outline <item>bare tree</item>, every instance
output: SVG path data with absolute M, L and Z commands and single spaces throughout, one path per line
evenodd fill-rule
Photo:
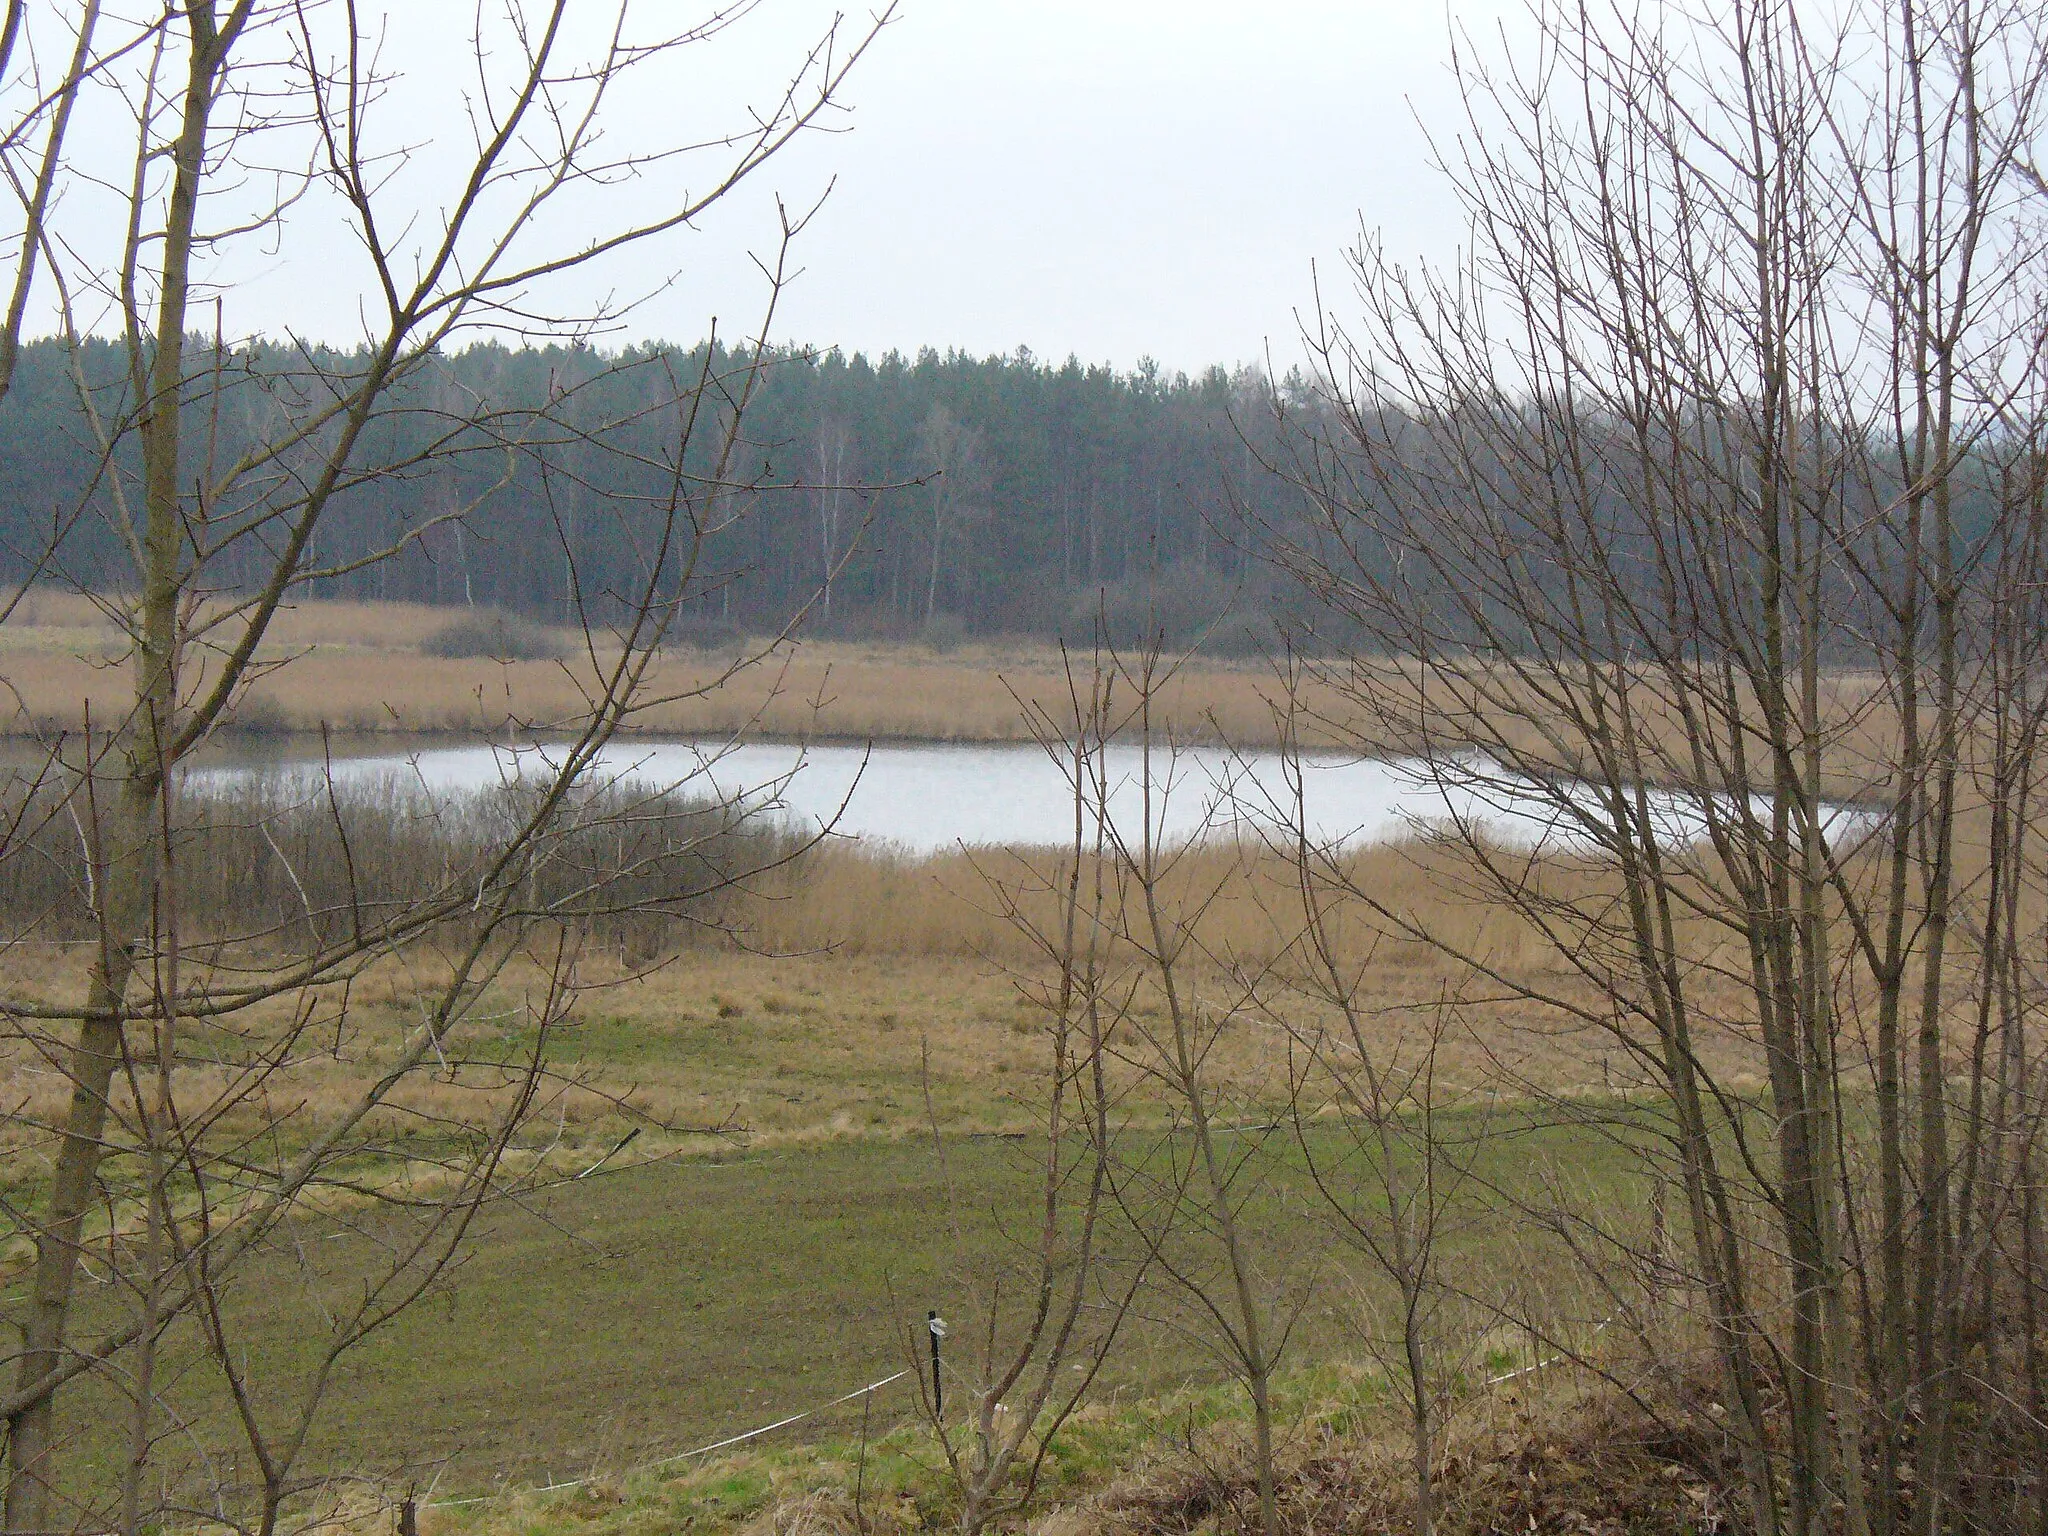
M 258 1530 L 302 1487 L 293 1466 L 341 1354 L 435 1283 L 509 1160 L 544 1171 L 547 1149 L 520 1140 L 543 1093 L 546 1038 L 578 990 L 582 935 L 647 898 L 630 880 L 657 866 L 672 911 L 744 872 L 708 856 L 724 816 L 683 827 L 661 794 L 603 790 L 607 745 L 657 699 L 650 665 L 738 491 L 731 477 L 768 330 L 745 347 L 636 358 L 640 408 L 666 424 L 664 448 L 640 466 L 642 493 L 611 506 L 640 565 L 631 578 L 578 594 L 584 710 L 572 720 L 503 723 L 559 735 L 479 817 L 485 836 L 379 890 L 352 852 L 373 829 L 325 792 L 343 895 L 244 931 L 183 899 L 190 867 L 205 857 L 185 768 L 269 668 L 272 621 L 294 598 L 449 528 L 467 538 L 475 504 L 440 507 L 385 546 L 354 550 L 321 538 L 354 487 L 461 456 L 551 453 L 593 435 L 559 403 L 456 400 L 434 390 L 436 354 L 476 331 L 576 338 L 606 332 L 629 310 L 564 298 L 612 256 L 678 233 L 835 111 L 844 80 L 889 13 L 849 38 L 835 25 L 737 131 L 658 145 L 607 141 L 608 105 L 633 80 L 689 63 L 738 13 L 684 26 L 637 5 L 521 4 L 477 23 L 472 144 L 417 146 L 380 110 L 392 81 L 369 17 L 297 0 L 177 0 L 119 19 L 24 1 L 6 8 L 0 62 L 27 39 L 69 38 L 68 70 L 32 62 L 0 79 L 17 131 L 5 162 L 20 205 L 10 359 L 32 289 L 53 306 L 101 464 L 89 501 L 60 522 L 102 519 L 133 560 L 133 588 L 98 598 L 124 638 L 130 701 L 53 740 L 35 816 L 81 829 L 74 871 L 92 937 L 83 976 L 6 1003 L 7 1044 L 65 1083 L 64 1101 L 10 1109 L 8 1130 L 48 1171 L 7 1213 L 32 1250 L 7 1392 L 6 1530 L 149 1521 L 143 1482 L 165 1409 L 151 1389 L 152 1352 L 175 1324 L 197 1326 L 263 1471 Z M 230 1340 L 221 1289 L 308 1206 L 342 1211 L 357 1200 L 385 1212 L 378 1249 L 281 1428 L 265 1423 Z M 298 220 L 313 208 L 342 221 L 349 241 L 323 241 L 324 274 L 360 285 L 364 331 L 353 351 L 230 345 L 223 292 L 199 341 L 205 273 L 245 246 L 304 251 Z M 136 1406 L 127 1474 L 111 1509 L 64 1464 L 59 1398 L 118 1379 Z M 314 1042 L 331 1032 L 331 1055 L 357 1071 L 342 1101 L 300 1116 L 282 1098 Z M 411 975 L 410 1018 L 371 1020 L 351 1006 L 351 987 L 380 967 Z M 477 1015 L 515 983 L 530 995 L 525 1049 L 489 1050 Z M 89 1248 L 112 1267 L 120 1305 L 75 1336 L 77 1275 Z M 125 165 L 71 157 L 87 109 L 133 127 Z M 254 401 L 265 434 L 230 459 L 207 424 Z M 87 367 L 90 327 L 114 332 L 123 368 L 108 382 Z M 84 211 L 95 189 L 111 189 L 120 217 L 98 225 Z M 33 865 L 40 844 L 19 838 L 0 851 Z M 62 526 L 37 574 L 62 573 Z M 651 179 L 697 189 L 650 201 Z M 804 220 L 784 214 L 782 259 Z M 771 257 L 769 315 L 784 266 Z M 651 849 L 627 834 L 663 827 Z
M 829 627 L 832 618 L 832 585 L 849 551 L 846 528 L 842 525 L 851 484 L 849 457 L 855 447 L 853 430 L 841 419 L 824 416 L 817 425 L 812 444 L 812 465 L 819 534 L 820 570 L 819 618 Z
M 954 1327 L 971 1363 L 969 1421 L 963 1434 L 948 1427 L 933 1384 L 922 1394 L 960 1498 L 959 1529 L 967 1536 L 1025 1509 L 1034 1497 L 1055 1437 L 1095 1384 L 1129 1318 L 1157 1249 L 1157 1239 L 1130 1252 L 1116 1251 L 1118 1144 L 1130 1111 L 1111 1073 L 1131 1000 L 1110 914 L 1117 898 L 1115 863 L 1107 857 L 1109 679 L 1099 667 L 1084 678 L 1069 663 L 1066 711 L 1018 700 L 1032 734 L 1068 780 L 1073 812 L 1072 843 L 1049 869 L 1027 855 L 979 870 L 997 906 L 1040 963 L 1015 977 L 1022 996 L 1043 1020 L 1046 1089 L 1041 1134 L 1032 1141 L 1037 1166 L 1037 1229 L 1005 1237 L 1022 1262 L 962 1263 L 966 1327 Z
M 931 514 L 927 589 L 923 619 L 928 626 L 936 616 L 940 581 L 948 545 L 955 545 L 954 560 L 963 559 L 965 541 L 983 510 L 979 499 L 985 489 L 984 443 L 980 429 L 962 424 L 944 406 L 934 406 L 919 430 L 919 442 L 931 471 L 925 486 Z
M 1167 1295 L 1179 1300 L 1185 1327 L 1244 1388 L 1251 1405 L 1260 1529 L 1270 1536 L 1280 1529 L 1275 1454 L 1275 1379 L 1308 1289 L 1291 1286 L 1273 1263 L 1277 1235 L 1263 1220 L 1259 1203 L 1273 1191 L 1269 1142 L 1285 1123 L 1215 1068 L 1215 1049 L 1232 1029 L 1245 1027 L 1256 1012 L 1257 974 L 1248 978 L 1204 945 L 1200 930 L 1205 913 L 1239 872 L 1231 862 L 1200 873 L 1204 825 L 1187 837 L 1168 837 L 1168 810 L 1175 797 L 1214 788 L 1200 783 L 1154 713 L 1174 668 L 1156 639 L 1127 655 L 1098 640 L 1107 741 L 1121 738 L 1134 757 L 1116 773 L 1134 792 L 1125 808 L 1101 807 L 1103 845 L 1118 893 L 1107 914 L 1127 971 L 1119 1059 L 1166 1116 L 1149 1140 L 1133 1137 L 1114 1188 L 1123 1214 L 1152 1253 Z M 1227 809 L 1213 804 L 1205 820 L 1212 822 Z
M 9 0 L 0 22 L 0 80 L 11 86 L 0 151 L 0 169 L 22 209 L 5 318 L 0 323 L 0 399 L 11 389 L 19 358 L 21 338 L 41 258 L 40 236 L 65 173 L 69 133 L 79 95 L 126 52 L 152 41 L 146 29 L 111 49 L 95 49 L 101 9 L 99 0 L 90 0 L 73 14 L 45 13 L 27 0 Z M 39 50 L 58 50 L 53 58 L 44 58 Z
M 1289 1115 L 1309 1177 L 1340 1243 L 1365 1259 L 1369 1273 L 1392 1285 L 1395 1327 L 1367 1329 L 1366 1344 L 1406 1389 L 1414 1495 L 1414 1530 L 1425 1536 L 1435 1531 L 1434 1475 L 1449 1360 L 1459 1361 L 1460 1350 L 1445 1346 L 1443 1313 L 1452 1293 L 1443 1276 L 1442 1251 L 1457 1226 L 1470 1181 L 1457 1154 L 1484 1138 L 1484 1125 L 1468 1126 L 1463 1149 L 1454 1149 L 1444 1127 L 1457 1106 L 1455 1096 L 1438 1078 L 1439 1059 L 1454 1016 L 1453 999 L 1440 995 L 1434 1008 L 1400 1003 L 1391 1022 L 1365 1000 L 1377 949 L 1369 904 L 1358 900 L 1341 848 L 1318 839 L 1311 829 L 1299 750 L 1291 745 L 1284 759 L 1292 800 L 1285 865 L 1294 873 L 1299 911 L 1285 914 L 1294 936 L 1284 966 L 1262 966 L 1253 987 L 1265 1012 L 1302 1052 L 1293 1076 Z
M 1757 1531 L 2007 1529 L 2048 1518 L 2048 1487 L 2012 1446 L 2041 1444 L 2037 1352 L 2011 1323 L 2039 1285 L 2031 1193 L 2040 1114 L 2037 844 L 2032 783 L 2039 729 L 2044 273 L 2036 156 L 2048 62 L 2038 25 L 2021 7 L 1967 3 L 1828 13 L 1777 2 L 1719 10 L 1537 10 L 1536 45 L 1494 65 L 1459 49 L 1470 120 L 1448 167 L 1471 218 L 1472 253 L 1453 273 L 1409 270 L 1364 239 L 1351 260 L 1361 321 L 1317 320 L 1318 398 L 1293 414 L 1315 531 L 1288 537 L 1286 560 L 1354 640 L 1322 676 L 1342 697 L 1329 728 L 1416 756 L 1439 789 L 1470 897 L 1511 907 L 1551 947 L 1554 969 L 1509 966 L 1365 891 L 1379 918 L 1525 1000 L 1606 1036 L 1652 1093 L 1686 1210 L 1714 1396 L 1744 1463 L 1745 1525 Z

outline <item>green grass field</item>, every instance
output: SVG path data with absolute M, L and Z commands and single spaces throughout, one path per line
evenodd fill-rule
M 471 1257 L 447 1285 L 347 1356 L 307 1452 L 307 1473 L 358 1472 L 451 1495 L 622 1471 L 822 1403 L 906 1364 L 906 1323 L 920 1340 L 928 1306 L 961 1319 L 960 1264 L 998 1261 L 1031 1218 L 1031 1143 L 959 1136 L 948 1141 L 944 1173 L 929 1141 L 854 1140 L 681 1160 L 582 1181 L 487 1217 Z M 1352 1324 L 1362 1294 L 1359 1263 L 1332 1257 L 1299 1181 L 1300 1155 L 1282 1132 L 1266 1143 L 1269 1188 L 1252 1205 L 1270 1288 L 1296 1323 L 1287 1358 L 1296 1371 L 1365 1358 Z M 305 1231 L 238 1282 L 230 1308 L 254 1381 L 269 1384 L 265 1407 L 274 1414 L 322 1335 L 318 1298 L 343 1295 L 367 1240 Z M 1096 1395 L 1125 1401 L 1223 1376 L 1165 1285 L 1154 1285 Z M 1508 1136 L 1484 1153 L 1489 1180 L 1531 1181 L 1567 1174 L 1586 1193 L 1619 1197 L 1630 1174 L 1608 1141 L 1587 1131 L 1549 1128 Z M 191 1369 L 168 1394 L 188 1423 L 184 1443 L 220 1447 L 232 1482 L 234 1430 L 214 1378 Z M 1481 1223 L 1455 1237 L 1449 1272 L 1460 1281 L 1527 1262 L 1527 1235 Z M 80 1392 L 67 1402 L 68 1427 L 96 1445 L 97 1476 L 109 1476 L 120 1451 L 105 1401 Z M 857 1403 L 778 1433 L 771 1445 L 849 1436 L 861 1422 Z M 907 1381 L 876 1396 L 872 1426 L 878 1435 L 916 1413 Z M 167 1352 L 172 1376 L 190 1341 Z

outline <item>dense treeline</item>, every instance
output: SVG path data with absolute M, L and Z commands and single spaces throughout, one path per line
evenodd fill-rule
M 551 623 L 605 622 L 654 566 L 683 594 L 689 639 L 775 631 L 802 609 L 810 633 L 946 640 L 972 634 L 1088 635 L 1099 614 L 1125 639 L 1144 632 L 1218 651 L 1260 645 L 1280 628 L 1340 638 L 1345 621 L 1280 569 L 1329 536 L 1313 532 L 1331 474 L 1350 493 L 1360 466 L 1330 455 L 1323 406 L 1305 379 L 1212 368 L 1199 377 L 995 356 L 779 352 L 757 370 L 750 355 L 715 345 L 515 348 L 489 343 L 426 358 L 388 391 L 308 549 L 306 590 L 321 597 L 401 600 L 508 611 Z M 51 339 L 25 346 L 14 389 L 0 408 L 0 573 L 109 591 L 135 584 L 127 510 L 140 502 L 135 393 L 116 348 L 88 338 L 73 350 Z M 319 413 L 365 366 L 358 354 L 258 344 L 222 356 L 196 337 L 184 428 L 206 461 L 186 498 L 189 537 L 221 584 L 250 588 L 289 535 L 289 514 L 336 428 Z M 1468 479 L 1432 459 L 1417 421 L 1395 412 L 1378 419 L 1379 463 L 1429 495 L 1464 494 Z M 1979 541 L 1992 515 L 2000 445 L 1988 439 L 1958 462 L 1952 505 L 1959 548 Z M 1649 560 L 1658 542 L 1622 487 L 1596 487 L 1614 536 Z M 669 513 L 680 497 L 710 524 L 683 556 Z M 1474 483 L 1515 500 L 1530 492 L 1505 457 Z M 1872 514 L 1900 493 L 1891 477 L 1850 491 Z M 719 466 L 717 421 L 742 412 L 738 452 Z M 1341 556 L 1363 572 L 1388 571 L 1388 555 L 1360 545 Z M 1548 591 L 1557 578 L 1537 561 L 1523 578 Z M 1630 435 L 1588 410 L 1586 430 Z M 1846 662 L 1859 646 L 1848 636 L 1831 648 Z
M 747 401 L 741 455 L 718 474 L 700 421 L 691 458 L 672 463 L 686 410 L 734 410 L 744 384 L 743 358 L 720 347 L 520 348 L 484 344 L 430 359 L 403 382 L 351 461 L 352 481 L 334 500 L 310 557 L 320 595 L 498 606 L 544 619 L 569 620 L 665 556 L 654 540 L 679 473 L 694 492 L 716 474 L 716 534 L 675 577 L 697 593 L 695 616 L 708 627 L 761 628 L 810 601 L 812 627 L 842 634 L 924 635 L 1075 630 L 1101 607 L 1187 634 L 1227 612 L 1233 637 L 1273 602 L 1240 530 L 1286 515 L 1296 496 L 1262 465 L 1273 419 L 1265 377 L 1249 369 L 1189 376 L 1040 362 L 1023 349 L 1010 357 L 778 354 Z M 114 348 L 88 340 L 75 353 L 49 339 L 28 346 L 0 421 L 0 554 L 10 580 L 28 573 L 104 589 L 133 581 L 122 510 L 136 499 L 131 389 Z M 188 384 L 186 430 L 220 472 L 269 441 L 364 361 L 345 353 L 258 344 L 220 357 L 194 342 L 209 362 Z M 290 495 L 297 464 L 317 462 L 321 430 L 278 453 L 236 504 L 217 505 L 193 488 L 191 538 L 223 544 Z M 284 536 L 282 525 L 244 546 L 249 560 Z

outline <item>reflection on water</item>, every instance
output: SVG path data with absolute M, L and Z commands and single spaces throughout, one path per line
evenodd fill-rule
M 703 796 L 745 794 L 757 807 L 811 830 L 830 824 L 838 833 L 923 854 L 965 845 L 1064 845 L 1074 840 L 1075 814 L 1068 769 L 1036 745 L 897 744 L 873 747 L 638 742 L 617 744 L 602 759 L 595 774 Z M 1582 785 L 1548 789 L 1507 777 L 1492 765 L 1314 755 L 1301 760 L 1300 799 L 1310 836 L 1320 844 L 1380 842 L 1454 820 L 1475 824 L 1503 843 L 1587 846 L 1573 811 L 1594 809 L 1593 790 Z M 1152 816 L 1162 838 L 1172 842 L 1291 820 L 1297 797 L 1285 764 L 1278 753 L 1197 748 L 1152 756 Z M 400 781 L 438 792 L 479 789 L 550 771 L 560 749 L 546 745 L 512 748 L 479 744 L 335 758 L 331 768 L 338 782 Z M 1105 757 L 1113 827 L 1134 840 L 1144 808 L 1144 758 L 1138 748 L 1118 746 Z M 288 754 L 197 769 L 189 782 L 197 789 L 255 775 L 318 779 L 323 765 L 317 756 Z M 1661 832 L 1678 841 L 1697 836 L 1705 820 L 1698 799 L 1660 793 L 1650 803 Z M 1827 827 L 1837 837 L 1862 818 L 1831 809 Z

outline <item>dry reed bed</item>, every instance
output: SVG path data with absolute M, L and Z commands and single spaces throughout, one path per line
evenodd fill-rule
M 741 909 L 735 940 L 692 943 L 652 970 L 606 944 L 591 944 L 578 966 L 579 1006 L 552 1044 L 558 1071 L 544 1118 L 570 1160 L 639 1124 L 652 1129 L 643 1150 L 686 1147 L 713 1126 L 767 1141 L 916 1133 L 926 1122 L 926 1088 L 943 1123 L 964 1131 L 1004 1131 L 1028 1124 L 1040 1093 L 1042 998 L 1053 960 L 1004 909 L 1013 906 L 1041 934 L 1055 931 L 1056 853 L 993 851 L 913 861 L 832 847 L 773 877 Z M 1338 1027 L 1339 1015 L 1286 983 L 1298 971 L 1296 898 L 1287 866 L 1269 854 L 1224 845 L 1184 854 L 1161 884 L 1167 910 L 1192 913 L 1196 948 L 1184 980 L 1198 1016 L 1222 1024 L 1211 1062 L 1218 1081 L 1249 1103 L 1271 1106 L 1287 1096 L 1289 1051 L 1300 1033 Z M 1354 922 L 1338 938 L 1359 970 L 1358 1000 L 1370 1050 L 1406 1049 L 1447 995 L 1463 998 L 1440 1054 L 1438 1081 L 1466 1091 L 1515 1083 L 1538 1093 L 1628 1092 L 1641 1076 L 1611 1039 L 1546 1007 L 1466 985 L 1446 951 Z M 395 1053 L 422 996 L 445 972 L 424 944 L 316 999 L 303 1047 L 272 1089 L 298 1103 L 289 1134 L 308 1136 L 328 1122 Z M 1497 970 L 1592 1005 L 1595 995 L 1521 918 L 1463 896 L 1449 853 L 1419 842 L 1353 854 L 1347 874 L 1389 907 L 1413 913 L 1449 946 L 1484 954 Z M 28 1124 L 55 1114 L 69 1085 L 30 1038 L 0 1040 L 0 1093 L 23 1108 L 3 1135 L 22 1173 L 43 1154 Z M 519 960 L 480 1003 L 462 1044 L 474 1056 L 514 1056 L 533 1041 L 523 1002 L 543 985 L 538 964 Z M 76 997 L 83 990 L 87 947 L 21 942 L 0 953 L 0 999 Z M 453 1074 L 410 1083 L 395 1096 L 389 1116 L 460 1114 L 472 1092 Z M 1752 1045 L 1733 1031 L 1701 1048 L 1730 1082 L 1753 1081 Z M 290 1025 L 303 999 L 278 999 L 243 1024 L 243 1049 Z M 1165 1023 L 1157 985 L 1138 975 L 1123 1034 Z M 197 1059 L 180 1087 L 196 1107 L 226 1083 L 225 1071 Z M 1593 887 L 1603 873 L 1578 866 L 1555 877 Z M 1107 963 L 1131 975 L 1132 951 L 1111 943 Z M 1104 915 L 1114 931 L 1138 915 L 1114 909 Z M 326 1048 L 345 1030 L 348 1050 Z
M 653 666 L 630 728 L 643 733 L 1010 742 L 1031 736 L 1020 700 L 1060 718 L 1068 713 L 1066 665 L 1056 649 L 1040 644 L 975 645 L 939 654 L 916 646 L 804 640 L 731 674 L 731 657 L 676 648 Z M 306 602 L 279 613 L 261 655 L 277 665 L 252 684 L 240 713 L 244 726 L 263 730 L 492 735 L 514 720 L 534 729 L 571 726 L 585 715 L 613 648 L 585 649 L 580 635 L 562 630 L 560 659 L 512 661 L 434 657 L 418 649 L 464 611 L 408 604 Z M 0 630 L 0 678 L 9 697 L 0 734 L 39 735 L 119 718 L 132 704 L 129 679 L 116 664 L 120 639 L 94 604 L 77 595 L 36 592 Z M 1258 745 L 1273 740 L 1274 679 L 1264 666 L 1203 660 L 1183 668 L 1162 690 L 1157 717 L 1182 734 Z M 206 680 L 203 660 L 184 681 L 195 690 Z
M 1474 977 L 1465 957 L 1480 960 L 1490 973 L 1598 1013 L 1607 1001 L 1530 920 L 1476 885 L 1465 854 L 1419 838 L 1362 848 L 1344 856 L 1342 877 L 1385 911 L 1379 916 L 1354 900 L 1326 919 L 1341 962 L 1358 977 L 1355 1000 L 1373 1046 L 1411 1042 L 1448 998 L 1453 1016 L 1439 1062 L 1441 1082 L 1459 1090 L 1514 1081 L 1541 1092 L 1634 1091 L 1640 1075 L 1610 1037 L 1557 1009 L 1516 997 L 1500 982 Z M 912 860 L 826 847 L 768 887 L 749 913 L 749 940 L 765 952 L 971 962 L 1027 991 L 1047 975 L 1052 959 L 1044 940 L 1059 928 L 1057 896 L 1073 864 L 1054 850 L 980 850 Z M 1308 996 L 1300 888 L 1293 864 L 1266 848 L 1218 842 L 1176 855 L 1160 880 L 1161 909 L 1191 936 L 1189 980 L 1201 1016 L 1234 1015 L 1222 1048 L 1226 1081 L 1265 1085 L 1293 1035 L 1338 1029 L 1340 1014 Z M 1727 1017 L 1742 1018 L 1747 949 L 1717 924 L 1696 918 L 1681 925 L 1703 995 Z M 1558 900 L 1599 908 L 1615 887 L 1613 872 L 1597 861 L 1558 857 L 1533 867 L 1532 878 Z M 1702 1056 L 1733 1085 L 1755 1082 L 1754 1043 L 1744 1032 L 1702 1038 Z M 1144 935 L 1139 892 L 1110 884 L 1100 921 L 1110 933 Z M 1131 946 L 1113 941 L 1103 952 L 1111 971 L 1134 969 Z M 1156 1011 L 1160 1002 L 1150 978 L 1139 979 L 1137 1008 Z
M 1042 642 L 977 644 L 942 653 L 911 645 L 804 640 L 732 674 L 730 656 L 675 649 L 657 659 L 629 728 L 640 733 L 956 741 L 1029 740 L 1029 716 L 1070 717 L 1068 659 Z M 513 722 L 530 729 L 570 727 L 584 717 L 612 650 L 601 643 L 593 655 L 576 631 L 559 630 L 560 659 L 504 661 L 436 657 L 420 649 L 468 610 L 401 603 L 304 601 L 278 613 L 261 655 L 274 666 L 252 684 L 238 718 L 256 730 L 494 735 Z M 1473 667 L 1456 687 L 1400 658 L 1328 659 L 1301 677 L 1291 726 L 1301 744 L 1405 752 L 1428 741 L 1493 740 L 1566 769 L 1553 714 L 1532 683 L 1498 667 Z M 26 596 L 0 631 L 0 677 L 10 701 L 0 713 L 0 735 L 40 735 L 119 718 L 132 702 L 116 632 L 94 599 L 40 588 Z M 1171 669 L 1159 688 L 1153 717 L 1171 735 L 1258 747 L 1278 742 L 1286 685 L 1270 665 L 1197 657 Z M 1830 725 L 1828 792 L 1858 799 L 1888 779 L 1896 752 L 1897 722 L 1878 678 L 1844 670 L 1825 679 L 1822 705 Z M 1666 782 L 1690 777 L 1684 724 L 1652 676 L 1631 691 L 1649 777 Z M 186 684 L 198 688 L 206 673 L 203 651 Z
M 579 964 L 580 1005 L 554 1044 L 564 1074 L 549 1107 L 571 1153 L 644 1120 L 660 1130 L 649 1144 L 686 1145 L 691 1129 L 729 1124 L 771 1140 L 912 1133 L 923 1121 L 926 1052 L 935 1104 L 946 1123 L 985 1131 L 1027 1124 L 1041 1065 L 1037 1005 L 1053 961 L 1036 935 L 1055 933 L 1064 858 L 1052 850 L 987 850 L 916 859 L 830 844 L 761 879 L 719 915 L 730 927 L 692 941 L 650 970 L 638 942 L 591 941 Z M 1642 1072 L 1607 1031 L 1516 993 L 1540 991 L 1597 1014 L 1609 1000 L 1530 921 L 1475 884 L 1466 853 L 1423 840 L 1357 850 L 1346 858 L 1345 878 L 1429 939 L 1352 906 L 1337 927 L 1371 1049 L 1410 1046 L 1447 997 L 1457 1004 L 1437 1072 L 1446 1086 L 1558 1093 L 1628 1093 L 1647 1086 Z M 1221 1081 L 1268 1104 L 1285 1094 L 1287 1049 L 1297 1034 L 1337 1028 L 1338 1014 L 1300 989 L 1300 898 L 1289 863 L 1264 849 L 1220 843 L 1181 854 L 1161 884 L 1169 915 L 1193 914 L 1189 991 L 1202 1018 L 1225 1021 L 1214 1060 Z M 308 1131 L 339 1107 L 389 1055 L 442 968 L 428 944 L 386 959 L 314 1005 L 322 1021 L 345 1017 L 358 1046 L 347 1061 L 310 1047 L 284 1076 Z M 1703 1061 L 1730 1087 L 1758 1081 L 1745 952 L 1737 936 L 1699 917 L 1686 927 Z M 0 951 L 0 998 L 74 998 L 83 991 L 85 948 L 18 940 Z M 0 1089 L 32 1119 L 54 1112 L 68 1085 L 32 1040 L 0 1040 Z M 519 961 L 479 1007 L 473 1038 L 501 1055 L 529 1042 L 520 1002 L 541 984 L 538 966 Z M 1594 861 L 1555 858 L 1531 871 L 1555 898 L 1598 907 L 1614 890 L 1614 873 Z M 425 1082 L 407 1089 L 400 1108 L 440 1114 L 464 1102 L 458 1084 Z M 1130 1001 L 1134 1028 L 1159 1022 L 1162 998 L 1142 976 Z M 286 1026 L 294 1003 L 283 999 L 250 1022 L 254 1037 Z M 1104 926 L 1122 932 L 1139 917 L 1113 889 Z M 185 1090 L 203 1098 L 218 1075 L 199 1063 Z M 7 1134 L 12 1150 L 33 1153 L 35 1140 L 16 1118 Z M 1127 946 L 1110 945 L 1109 964 L 1139 971 Z M 1481 957 L 1493 979 L 1475 978 L 1459 957 Z

